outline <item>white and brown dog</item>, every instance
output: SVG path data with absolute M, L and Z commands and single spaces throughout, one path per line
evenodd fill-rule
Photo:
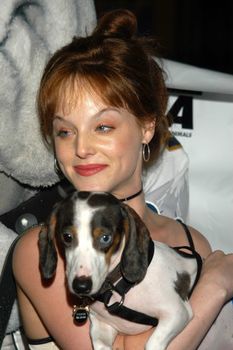
M 164 244 L 151 240 L 148 230 L 135 211 L 108 193 L 102 192 L 75 192 L 59 203 L 52 214 L 48 225 L 42 228 L 39 239 L 40 259 L 40 265 L 43 277 L 48 279 L 53 276 L 56 268 L 57 258 L 55 239 L 64 247 L 67 279 L 70 291 L 78 296 L 78 300 L 91 300 L 90 315 L 91 326 L 90 332 L 94 350 L 110 350 L 118 332 L 126 334 L 137 334 L 147 330 L 156 324 L 157 326 L 146 344 L 146 350 L 164 350 L 172 339 L 183 329 L 192 317 L 192 311 L 188 301 L 188 296 L 197 278 L 197 263 L 192 254 L 177 251 Z

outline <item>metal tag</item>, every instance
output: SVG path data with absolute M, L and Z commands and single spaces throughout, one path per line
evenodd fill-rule
M 74 305 L 73 309 L 73 313 L 72 315 L 74 319 L 75 323 L 79 324 L 80 325 L 84 324 L 87 320 L 89 315 L 89 306 L 78 306 Z

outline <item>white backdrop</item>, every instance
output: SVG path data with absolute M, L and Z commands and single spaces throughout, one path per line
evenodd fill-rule
M 233 252 L 233 76 L 164 60 L 165 70 L 168 75 L 167 85 L 170 89 L 169 110 L 173 112 L 175 122 L 172 127 L 172 131 L 184 147 L 190 159 L 189 176 L 190 191 L 189 220 L 190 224 L 201 231 L 209 240 L 213 249 L 222 249 L 226 252 Z

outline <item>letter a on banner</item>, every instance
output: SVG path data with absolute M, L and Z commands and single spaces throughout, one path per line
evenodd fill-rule
M 183 130 L 184 129 L 193 129 L 193 98 L 192 96 L 188 96 L 180 95 L 176 100 L 169 111 L 173 118 L 173 122 L 177 124 L 181 124 Z

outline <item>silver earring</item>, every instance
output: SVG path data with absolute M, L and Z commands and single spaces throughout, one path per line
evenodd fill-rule
M 145 143 L 143 143 L 142 148 L 142 155 L 144 162 L 148 162 L 150 159 L 150 149 L 149 144 Z

